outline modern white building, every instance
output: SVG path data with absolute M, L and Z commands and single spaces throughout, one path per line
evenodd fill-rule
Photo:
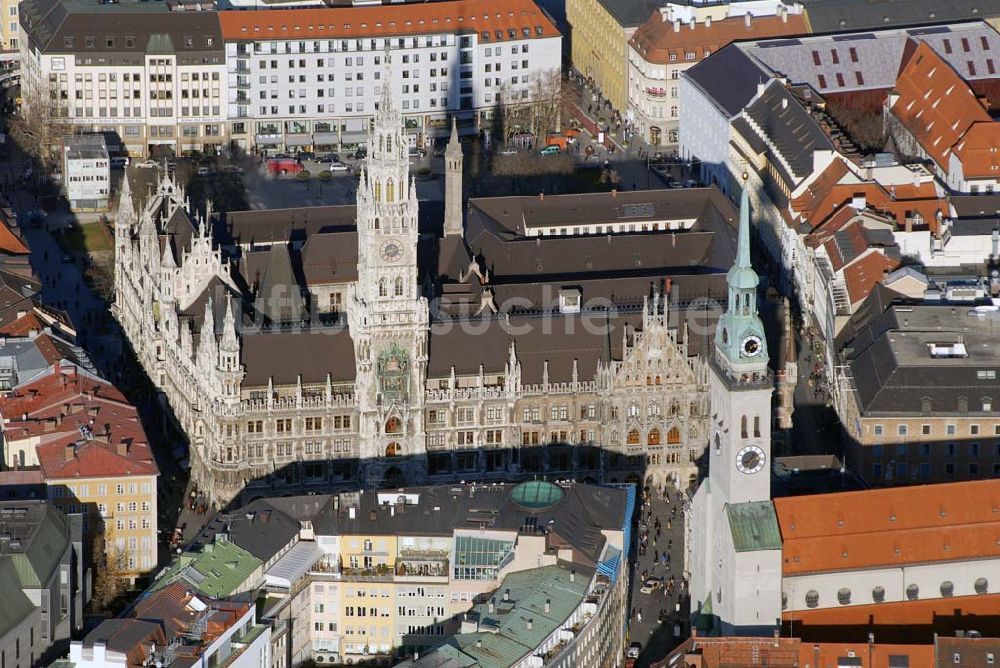
M 63 184 L 66 196 L 72 211 L 102 211 L 108 209 L 110 186 L 110 162 L 106 142 L 101 134 L 88 134 L 86 135 L 69 135 L 64 139 L 62 158 Z
M 367 7 L 218 12 L 227 62 L 229 134 L 235 142 L 248 149 L 295 151 L 306 147 L 330 148 L 364 142 L 384 84 L 381 64 L 387 53 L 391 53 L 393 89 L 400 91 L 398 102 L 411 146 L 449 134 L 451 115 L 457 116 L 462 129 L 488 124 L 499 104 L 518 106 L 552 94 L 552 81 L 558 86 L 562 37 L 549 17 L 532 0 L 515 0 L 498 7 L 486 0 Z
M 217 13 L 189 7 L 183 11 L 162 2 L 132 3 L 65 2 L 61 0 L 26 0 L 21 6 L 21 70 L 24 113 L 47 114 L 64 122 L 68 132 L 103 132 L 107 138 L 109 152 L 143 156 L 162 145 L 179 154 L 185 150 L 212 151 L 225 142 L 225 66 Z

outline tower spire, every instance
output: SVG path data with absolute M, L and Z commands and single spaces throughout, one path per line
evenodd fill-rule
M 444 231 L 446 236 L 461 236 L 463 231 L 462 193 L 463 161 L 462 147 L 459 138 L 457 127 L 457 119 L 453 115 L 451 135 L 445 153 L 446 182 L 445 187 L 445 212 Z

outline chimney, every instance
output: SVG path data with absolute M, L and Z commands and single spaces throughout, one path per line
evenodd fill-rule
M 492 614 L 493 613 L 495 613 L 495 600 L 496 599 L 492 598 L 489 600 L 488 607 L 488 612 Z
M 539 197 L 540 201 L 544 201 L 544 192 L 540 192 L 539 195 Z
M 526 629 L 530 631 L 531 630 L 533 629 L 533 619 L 529 618 L 526 621 Z
M 780 5 L 779 14 L 783 23 L 787 23 L 788 19 L 788 8 L 785 4 Z
M 912 232 L 913 223 L 912 218 L 913 217 L 907 217 L 905 220 L 904 228 L 906 233 Z
M 75 443 L 65 445 L 65 461 L 69 461 L 73 460 L 76 454 L 76 447 Z
M 786 98 L 782 98 L 782 103 L 781 105 L 783 110 L 787 109 L 788 107 L 788 99 Z
M 546 614 L 550 613 L 551 607 L 551 603 L 550 599 L 546 599 L 544 605 L 544 611 Z
M 615 188 L 613 188 L 611 192 L 613 198 L 616 198 L 617 196 L 617 189 Z
M 505 589 L 503 597 L 504 602 L 505 601 L 509 601 L 510 599 L 509 600 L 510 589 L 508 588 L 509 589 Z
M 679 32 L 681 23 L 680 19 L 675 18 L 673 22 L 673 31 L 675 32 Z
M 744 18 L 745 27 L 748 31 L 752 26 L 752 15 L 750 12 L 746 12 Z
M 476 646 L 477 648 L 481 648 L 482 646 L 482 640 L 481 638 L 477 638 L 476 642 Z
M 694 16 L 692 16 L 689 22 L 689 25 L 691 30 L 695 30 L 696 28 L 696 20 Z
M 705 28 L 710 28 L 712 19 L 710 15 L 705 17 L 705 22 L 704 20 Z
M 780 644 L 779 640 L 780 638 L 780 631 L 777 627 L 773 631 L 773 645 L 776 649 Z
M 576 574 L 575 575 L 575 570 L 571 570 L 570 575 L 570 581 L 571 583 L 575 582 L 575 578 Z

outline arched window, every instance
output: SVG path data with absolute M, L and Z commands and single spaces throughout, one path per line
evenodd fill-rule
M 748 438 L 748 419 L 746 415 L 741 416 L 741 438 Z
M 386 284 L 385 279 L 379 279 L 379 297 L 387 297 L 387 288 Z
M 754 437 L 761 437 L 760 428 L 760 416 L 754 416 Z
M 386 423 L 385 429 L 385 433 L 390 434 L 397 434 L 402 432 L 402 423 L 398 417 L 393 416 L 388 419 Z
M 875 586 L 872 590 L 872 598 L 875 603 L 880 603 L 884 602 L 885 598 L 885 591 L 884 587 L 880 586 Z
M 627 445 L 636 445 L 640 443 L 640 435 L 638 430 L 634 429 L 628 432 L 627 439 Z
M 375 218 L 374 221 L 374 229 L 379 231 L 380 227 L 380 222 L 379 218 Z
M 908 600 L 917 600 L 919 597 L 919 588 L 917 584 L 909 584 L 906 589 L 906 596 Z
M 810 608 L 814 608 L 818 607 L 819 599 L 819 595 L 817 591 L 813 590 L 809 590 L 805 595 L 805 600 L 806 606 Z
M 386 447 L 385 456 L 388 457 L 394 457 L 402 455 L 402 449 L 400 445 L 396 442 L 392 442 Z
M 655 378 L 655 385 L 659 386 L 660 385 L 662 384 L 662 380 L 660 375 L 656 375 Z
M 386 188 L 387 193 L 386 196 L 386 202 L 393 202 L 395 198 L 394 193 L 394 182 L 391 178 L 387 181 Z
M 850 604 L 851 600 L 851 590 L 848 588 L 840 588 L 837 595 L 839 604 L 844 605 Z
M 647 386 L 651 386 L 652 384 L 652 377 L 649 375 L 647 375 L 646 378 L 646 384 Z
M 667 437 L 667 445 L 673 445 L 681 443 L 681 434 L 679 428 L 675 426 L 671 428 L 668 432 Z
M 403 281 L 402 277 L 396 277 L 394 287 L 394 292 L 395 296 L 399 297 L 403 296 Z
M 654 428 L 648 433 L 647 440 L 647 444 L 651 446 L 661 445 L 661 435 L 659 429 Z
M 374 184 L 374 192 L 376 201 L 381 201 L 381 181 L 376 180 Z
M 669 410 L 671 416 L 677 416 L 680 411 L 680 403 L 675 399 L 671 401 L 670 408 L 670 412 Z

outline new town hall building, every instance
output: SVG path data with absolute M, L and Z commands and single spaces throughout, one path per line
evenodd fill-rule
M 159 169 L 136 167 L 129 171 L 116 218 L 116 314 L 146 371 L 166 397 L 190 440 L 194 479 L 218 501 L 227 502 L 246 487 L 329 485 L 358 478 L 372 485 L 455 479 L 501 478 L 536 472 L 608 482 L 673 476 L 682 485 L 694 477 L 708 437 L 708 366 L 699 353 L 709 344 L 719 311 L 702 302 L 726 299 L 725 273 L 735 257 L 736 211 L 715 189 L 473 199 L 462 205 L 462 150 L 454 131 L 446 156 L 446 200 L 442 211 L 417 200 L 400 113 L 384 85 L 357 191 L 356 205 L 198 215 L 189 208 L 183 188 Z

